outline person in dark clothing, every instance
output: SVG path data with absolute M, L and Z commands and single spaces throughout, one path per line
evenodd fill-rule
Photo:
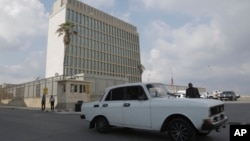
M 53 96 L 54 95 L 51 95 L 50 100 L 51 107 L 51 111 L 54 111 L 54 104 L 55 100 Z
M 186 90 L 186 97 L 189 98 L 200 98 L 200 96 L 199 92 L 197 88 L 193 87 L 193 85 L 194 84 L 190 83 L 189 82 L 188 87 Z
M 46 99 L 45 94 L 43 94 L 42 99 L 42 103 L 41 101 L 42 107 L 42 111 L 46 110 L 45 109 L 45 107 Z

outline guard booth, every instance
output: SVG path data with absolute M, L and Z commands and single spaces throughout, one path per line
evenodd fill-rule
M 75 108 L 75 104 L 79 101 L 88 102 L 90 101 L 90 82 L 82 80 L 72 79 L 63 79 L 65 80 L 60 80 L 59 79 L 57 87 L 58 85 L 57 91 L 58 89 L 57 97 L 58 95 L 56 109 L 73 109 Z

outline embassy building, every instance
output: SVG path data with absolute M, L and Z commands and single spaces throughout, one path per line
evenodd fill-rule
M 140 56 L 139 35 L 136 27 L 130 24 L 83 3 L 77 0 L 57 0 L 55 1 L 49 20 L 49 22 L 46 68 L 46 78 L 55 76 L 55 74 L 63 75 L 63 69 L 66 76 L 72 76 L 78 74 L 84 74 L 84 77 L 98 78 L 103 77 L 110 79 L 125 79 L 129 82 L 141 82 L 141 74 L 138 68 L 141 63 Z M 71 22 L 75 24 L 72 30 L 78 33 L 70 36 L 71 40 L 69 45 L 64 51 L 63 36 L 58 37 L 56 31 L 59 27 L 59 25 L 66 22 Z M 65 65 L 63 64 L 64 56 L 64 52 L 65 50 Z

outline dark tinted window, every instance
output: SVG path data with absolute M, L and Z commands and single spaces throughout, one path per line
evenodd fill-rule
M 106 101 L 112 101 L 119 100 L 123 100 L 124 90 L 124 88 L 116 88 L 111 90 L 110 90 L 105 100 Z
M 224 91 L 220 94 L 236 94 L 232 91 Z
M 146 100 L 147 99 L 144 89 L 140 86 L 128 86 L 130 87 L 126 87 L 125 94 L 125 100 L 140 100 L 138 99 L 142 100 Z

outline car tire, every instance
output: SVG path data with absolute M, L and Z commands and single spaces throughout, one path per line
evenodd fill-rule
M 100 133 L 106 133 L 110 131 L 110 126 L 106 118 L 102 117 L 98 117 L 95 121 L 95 126 L 96 130 Z
M 199 136 L 206 136 L 212 132 L 210 131 L 206 133 L 202 133 L 200 132 L 196 134 Z
M 181 118 L 178 118 L 171 120 L 168 126 L 167 131 L 168 134 L 173 141 L 195 141 L 196 137 L 196 133 L 197 133 L 193 126 L 190 122 L 185 119 Z

